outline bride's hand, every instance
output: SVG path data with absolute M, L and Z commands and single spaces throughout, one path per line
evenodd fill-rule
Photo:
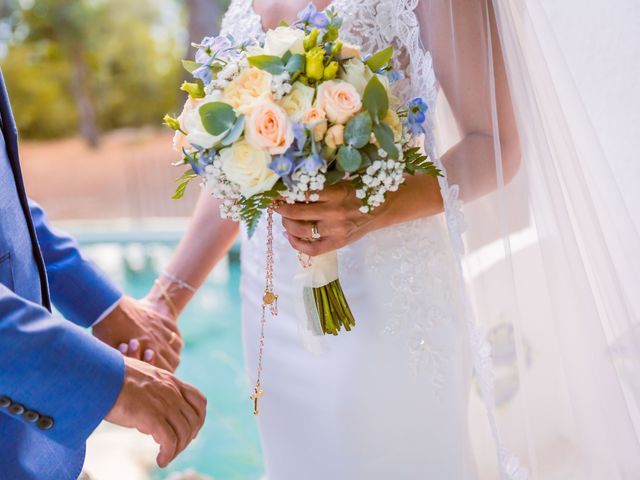
M 375 228 L 375 220 L 384 210 L 384 205 L 370 214 L 364 214 L 359 210 L 363 203 L 356 196 L 351 182 L 344 181 L 335 185 L 328 187 L 320 193 L 320 200 L 310 203 L 282 204 L 276 207 L 276 212 L 282 216 L 282 224 L 286 231 L 287 238 L 292 246 L 298 251 L 311 256 L 315 256 L 338 249 L 356 241 Z M 321 239 L 310 241 L 314 224 Z

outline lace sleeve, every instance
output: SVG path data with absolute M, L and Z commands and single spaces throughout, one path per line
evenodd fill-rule
M 336 4 L 345 21 L 341 34 L 345 40 L 361 46 L 364 54 L 372 54 L 391 45 L 397 53 L 394 57 L 394 67 L 404 75 L 404 79 L 395 83 L 393 87 L 394 94 L 404 101 L 420 95 L 433 110 L 437 92 L 437 86 L 430 53 L 423 48 L 420 37 L 419 24 L 414 11 L 419 0 L 364 0 L 357 2 L 349 0 L 337 0 Z

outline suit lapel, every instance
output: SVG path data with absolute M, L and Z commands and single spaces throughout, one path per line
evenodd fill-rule
M 42 301 L 45 307 L 51 310 L 46 270 L 37 239 L 36 233 L 31 216 L 19 161 L 18 142 L 18 134 L 11 108 L 3 76 L 0 69 L 0 111 L 2 130 L 5 141 L 7 152 L 16 182 L 16 186 L 20 201 L 30 234 L 32 241 L 33 254 L 40 276 Z

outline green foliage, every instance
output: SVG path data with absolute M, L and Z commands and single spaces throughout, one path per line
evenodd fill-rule
M 189 73 L 193 73 L 196 70 L 202 66 L 203 65 L 199 63 L 194 61 L 188 60 L 182 60 L 182 65 L 185 70 Z
M 171 198 L 175 200 L 181 199 L 184 195 L 187 187 L 190 181 L 198 177 L 193 171 L 194 170 L 189 169 L 179 178 L 175 181 L 179 182 L 175 194 Z
M 222 102 L 213 102 L 202 105 L 199 109 L 199 113 L 204 127 L 207 132 L 215 136 L 220 135 L 230 130 L 234 125 L 236 121 L 236 115 L 233 109 L 229 104 Z
M 256 229 L 264 211 L 270 206 L 273 201 L 279 194 L 278 190 L 284 188 L 280 180 L 270 191 L 254 195 L 244 200 L 240 215 L 246 226 L 249 238 L 251 238 Z
M 344 136 L 345 143 L 356 148 L 361 148 L 368 144 L 369 142 L 373 126 L 370 114 L 367 112 L 362 112 L 349 120 L 345 127 Z
M 367 66 L 374 72 L 375 72 L 384 67 L 388 64 L 391 59 L 393 55 L 393 48 L 391 46 L 387 48 L 378 52 L 370 57 L 366 62 Z
M 245 123 L 245 119 L 244 115 L 240 115 L 233 126 L 221 141 L 222 145 L 228 146 L 235 142 L 242 135 L 244 128 Z
M 399 151 L 394 142 L 394 136 L 393 132 L 389 126 L 384 122 L 380 122 L 375 124 L 373 128 L 375 136 L 379 143 L 382 148 L 386 151 L 390 158 L 394 159 L 398 159 L 399 155 Z
M 376 75 L 374 75 L 369 81 L 364 91 L 362 100 L 364 108 L 370 113 L 375 123 L 385 118 L 389 108 L 389 99 L 385 88 Z
M 285 71 L 285 66 L 282 59 L 280 57 L 269 55 L 258 55 L 246 57 L 251 65 L 274 75 L 279 75 Z
M 424 155 L 418 147 L 407 149 L 404 153 L 405 168 L 406 172 L 412 175 L 419 172 L 435 177 L 443 176 L 440 170 L 434 163 L 430 161 L 428 156 Z
M 344 145 L 339 148 L 337 159 L 338 164 L 338 168 L 344 172 L 354 172 L 360 169 L 362 161 L 362 157 L 360 153 L 357 149 L 352 146 Z

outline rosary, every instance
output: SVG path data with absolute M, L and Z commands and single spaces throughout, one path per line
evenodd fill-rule
M 273 289 L 273 271 L 274 267 L 273 246 L 273 210 L 270 206 L 267 210 L 267 236 L 265 288 L 262 303 L 260 326 L 260 332 L 257 371 L 256 382 L 253 394 L 250 397 L 254 404 L 253 415 L 259 415 L 259 400 L 265 394 L 261 387 L 261 377 L 263 366 L 263 359 L 265 339 L 265 331 L 267 308 L 272 317 L 277 316 L 278 312 L 277 303 L 278 298 Z

